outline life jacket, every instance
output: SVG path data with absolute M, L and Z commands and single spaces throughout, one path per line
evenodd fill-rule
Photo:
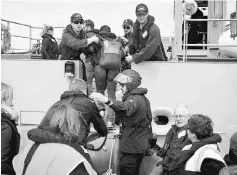
M 71 147 L 67 145 L 63 144 L 55 143 L 48 143 L 44 144 L 40 144 L 32 153 L 31 151 L 31 159 L 29 163 L 25 172 L 25 175 L 39 174 L 40 175 L 66 175 L 70 174 L 79 164 L 83 163 L 89 175 L 97 175 L 96 171 L 95 171 L 87 160 L 81 154 Z M 14 168 L 16 172 L 16 174 L 23 174 L 24 164 L 29 151 L 32 147 L 32 144 L 27 145 L 24 150 L 17 155 L 13 161 Z
M 186 171 L 197 172 L 201 172 L 201 169 L 202 163 L 204 160 L 205 159 L 213 159 L 221 162 L 227 167 L 226 163 L 225 162 L 220 154 L 220 152 L 218 150 L 217 144 L 208 144 L 210 145 L 206 145 L 198 149 L 192 157 L 186 162 L 185 169 Z
M 115 39 L 117 38 L 104 37 L 102 36 L 101 38 L 103 42 L 101 52 L 100 63 L 99 61 L 100 66 L 106 69 L 112 70 L 117 69 L 119 69 L 121 66 L 121 57 L 122 53 L 121 52 L 122 44 Z

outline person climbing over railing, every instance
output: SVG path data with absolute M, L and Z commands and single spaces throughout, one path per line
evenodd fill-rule
M 53 37 L 54 31 L 53 27 L 48 25 L 45 25 L 42 32 L 41 33 L 41 37 L 43 38 L 41 47 L 40 51 L 42 55 L 43 59 L 48 59 L 57 60 L 59 56 L 59 50 L 57 42 L 55 38 Z M 39 40 L 37 41 L 37 45 L 39 48 L 40 43 L 38 42 Z

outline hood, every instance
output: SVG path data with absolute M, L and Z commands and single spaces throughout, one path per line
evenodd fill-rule
M 104 38 L 107 39 L 116 39 L 117 38 L 116 34 L 109 32 L 101 31 L 103 32 L 99 32 L 99 35 Z
M 146 26 L 150 26 L 155 22 L 155 18 L 153 16 L 149 15 L 148 16 L 148 20 L 146 24 L 144 25 Z M 134 25 L 134 28 L 140 28 L 140 24 L 137 19 Z
M 222 139 L 220 135 L 218 134 L 213 134 L 213 136 L 209 137 L 198 142 L 194 142 L 189 150 L 186 150 L 182 151 L 180 156 L 179 159 L 174 166 L 169 168 L 170 173 L 171 172 L 176 170 L 184 165 L 188 159 L 192 157 L 197 150 L 202 147 L 209 144 L 215 144 L 222 141 Z
M 63 30 L 63 33 L 69 33 L 73 36 L 75 37 L 79 37 L 82 38 L 84 31 L 85 30 L 81 30 L 78 36 L 77 34 L 76 34 L 73 29 L 70 23 L 69 25 L 67 25 L 66 29 Z
M 69 98 L 73 96 L 73 97 L 77 96 L 78 97 L 82 97 L 87 98 L 87 97 L 83 92 L 79 91 L 66 91 L 61 95 L 60 99 L 64 99 Z
M 41 37 L 43 38 L 56 39 L 51 35 L 49 34 L 45 34 Z
M 125 94 L 124 95 L 122 99 L 123 101 L 130 95 L 143 95 L 147 94 L 148 90 L 145 88 L 137 88 Z

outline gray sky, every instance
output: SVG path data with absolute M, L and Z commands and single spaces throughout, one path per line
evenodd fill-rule
M 14 0 L 2 0 L 1 14 L 1 18 L 4 19 L 14 21 L 31 25 L 41 27 L 45 24 L 56 26 L 65 27 L 70 21 L 70 16 L 74 13 L 78 12 L 82 15 L 84 19 L 90 19 L 94 21 L 96 28 L 100 28 L 103 25 L 109 25 L 114 33 L 118 35 L 123 35 L 122 24 L 123 20 L 129 18 L 134 21 L 136 19 L 135 12 L 135 7 L 140 3 L 144 2 L 148 6 L 150 14 L 156 18 L 155 23 L 160 27 L 162 36 L 171 36 L 173 29 L 173 0 Z M 11 33 L 16 35 L 20 35 L 29 36 L 29 29 L 26 27 L 20 27 L 16 25 L 12 24 L 11 27 Z M 12 38 L 12 44 L 13 48 L 29 48 L 29 41 L 22 39 L 18 39 Z M 33 37 L 39 38 L 40 30 L 32 30 Z M 61 38 L 62 30 L 55 30 L 55 37 Z

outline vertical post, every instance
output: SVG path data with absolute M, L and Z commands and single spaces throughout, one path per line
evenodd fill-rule
M 184 12 L 183 17 L 183 25 L 184 23 L 183 32 L 183 44 L 184 44 L 182 48 L 183 48 L 183 62 L 185 62 L 185 58 L 186 50 L 185 52 L 186 48 L 186 45 L 185 47 L 186 41 L 186 15 Z M 185 5 L 185 10 L 184 10 L 186 13 L 186 7 Z
M 31 50 L 32 40 L 32 28 L 33 27 L 29 26 L 29 50 Z

